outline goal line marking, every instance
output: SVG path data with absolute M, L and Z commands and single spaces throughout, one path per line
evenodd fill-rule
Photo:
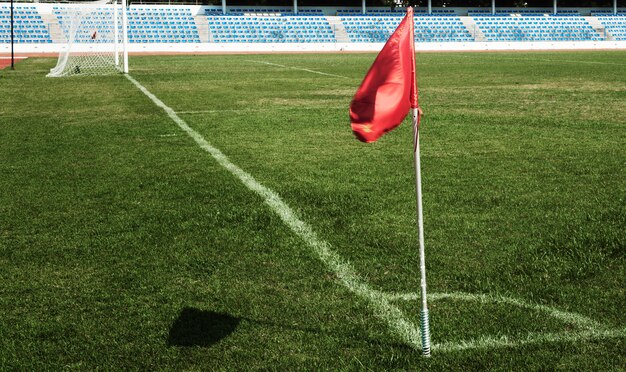
M 248 62 L 263 64 L 279 67 L 290 69 L 298 70 L 313 73 L 327 76 L 343 78 L 349 78 L 350 77 L 339 75 L 326 73 L 309 69 L 290 66 L 268 62 L 263 61 L 251 60 L 245 60 Z
M 534 311 L 545 313 L 551 317 L 567 323 L 570 323 L 589 330 L 598 330 L 604 328 L 600 323 L 580 314 L 576 313 L 559 310 L 553 307 L 545 305 L 531 303 L 518 299 L 495 294 L 474 294 L 459 292 L 453 292 L 451 293 L 433 293 L 428 295 L 428 300 L 439 300 L 446 299 L 468 301 L 483 303 L 496 303 L 505 304 Z M 408 301 L 417 301 L 421 297 L 416 293 L 382 293 L 391 301 L 395 301 L 399 300 Z
M 525 62 L 537 62 L 560 63 L 585 64 L 610 65 L 619 66 L 626 66 L 626 64 L 622 63 L 609 62 L 599 61 L 571 60 L 558 59 L 540 58 L 524 58 L 508 57 L 496 56 L 492 59 L 488 61 L 492 62 L 496 62 L 500 60 L 507 60 Z M 463 54 L 462 58 L 471 58 L 473 57 L 464 55 Z
M 603 340 L 615 338 L 622 338 L 626 337 L 626 330 L 611 329 L 605 330 L 590 330 L 572 331 L 552 333 L 530 333 L 526 335 L 517 337 L 507 336 L 493 337 L 495 336 L 482 336 L 476 339 L 466 341 L 462 341 L 437 343 L 432 345 L 432 350 L 439 352 L 455 352 L 472 349 L 491 349 L 507 347 L 518 347 L 523 345 L 534 344 L 562 342 L 575 343 L 583 341 L 599 340 Z
M 164 110 L 172 120 L 202 148 L 212 156 L 216 161 L 244 184 L 250 190 L 261 196 L 266 204 L 281 218 L 283 222 L 311 248 L 330 271 L 335 273 L 341 284 L 361 298 L 367 300 L 370 306 L 377 317 L 385 322 L 402 341 L 416 349 L 421 349 L 420 332 L 411 322 L 407 320 L 403 312 L 380 292 L 373 289 L 359 277 L 352 265 L 332 250 L 329 243 L 319 238 L 311 226 L 301 220 L 291 208 L 272 190 L 262 185 L 249 174 L 230 161 L 220 150 L 209 144 L 203 136 L 193 129 L 169 107 L 131 76 L 126 74 L 127 79 L 131 82 L 156 105 Z
M 458 292 L 450 293 L 432 293 L 427 296 L 429 300 L 434 301 L 447 299 L 485 303 L 495 303 L 508 305 L 544 313 L 567 324 L 574 325 L 580 329 L 557 332 L 531 332 L 525 335 L 515 336 L 481 336 L 476 339 L 434 343 L 430 346 L 432 350 L 438 352 L 453 352 L 474 349 L 492 349 L 508 347 L 518 347 L 523 345 L 560 342 L 576 343 L 576 342 L 617 338 L 626 338 L 626 329 L 615 328 L 611 329 L 589 318 L 577 313 L 564 311 L 549 306 L 527 302 L 518 299 L 495 294 L 475 294 Z M 420 299 L 418 293 L 381 293 L 391 301 L 416 301 Z
M 252 108 L 240 109 L 227 109 L 205 110 L 176 111 L 177 114 L 182 115 L 194 115 L 213 114 L 232 113 L 241 114 L 250 113 L 267 112 L 280 110 L 281 111 L 292 111 L 294 107 L 290 106 L 288 107 L 260 108 L 250 109 Z M 328 109 L 344 110 L 346 107 L 332 106 L 321 106 L 319 107 L 298 107 L 298 111 L 309 110 L 330 110 Z
M 590 64 L 607 65 L 622 66 L 626 66 L 626 64 L 620 63 L 607 62 L 599 61 L 595 61 L 573 60 L 565 60 L 559 59 L 559 60 L 540 58 L 534 59 L 536 58 L 528 59 L 519 59 L 508 57 L 499 57 L 502 59 L 522 61 L 542 62 L 557 63 L 561 63 L 584 64 Z

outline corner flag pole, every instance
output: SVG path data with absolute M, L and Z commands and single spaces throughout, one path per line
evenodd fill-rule
M 421 300 L 420 325 L 422 348 L 422 352 L 424 356 L 430 356 L 430 335 L 426 287 L 426 277 L 425 256 L 424 243 L 423 224 L 422 201 L 421 175 L 419 137 L 419 123 L 420 119 L 419 108 L 412 108 L 412 113 L 414 137 L 414 155 L 416 178 L 416 204 L 417 220 L 419 239 L 419 251 L 421 282 Z
M 416 177 L 416 200 L 417 220 L 419 235 L 419 247 L 421 282 L 421 292 L 422 306 L 420 314 L 421 345 L 424 356 L 430 356 L 430 335 L 427 303 L 423 228 L 419 138 L 418 134 L 421 111 L 419 107 L 416 74 L 414 26 L 414 12 L 412 7 L 408 7 L 406 15 L 389 38 L 374 61 L 358 89 L 350 105 L 350 120 L 352 130 L 358 140 L 369 143 L 374 142 L 387 132 L 391 131 L 402 123 L 411 109 L 413 121 L 414 139 L 414 153 Z

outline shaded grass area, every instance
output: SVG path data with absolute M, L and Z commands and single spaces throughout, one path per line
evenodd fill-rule
M 217 164 L 123 77 L 46 79 L 45 73 L 55 62 L 50 59 L 28 59 L 15 71 L 0 71 L 0 92 L 3 98 L 0 121 L 0 315 L 0 368 L 5 369 L 137 369 L 417 369 L 529 369 L 624 369 L 624 338 L 550 343 L 436 354 L 428 361 L 400 341 L 363 300 L 348 292 L 305 245 L 254 195 Z M 432 293 L 461 292 L 499 294 L 582 314 L 610 328 L 624 329 L 626 222 L 625 132 L 626 69 L 624 52 L 562 53 L 418 54 L 420 101 L 426 113 L 422 128 L 424 203 L 429 288 Z M 277 193 L 375 288 L 390 292 L 417 292 L 418 282 L 411 133 L 407 123 L 370 146 L 357 142 L 349 131 L 347 106 L 375 55 L 162 56 L 133 58 L 131 74 L 238 165 Z M 528 333 L 572 331 L 577 327 L 542 314 L 504 305 L 442 300 L 431 302 L 433 342 L 460 342 L 486 336 L 522 337 Z M 252 59 L 345 76 L 338 78 L 256 63 Z M 406 316 L 417 324 L 417 302 L 398 303 Z

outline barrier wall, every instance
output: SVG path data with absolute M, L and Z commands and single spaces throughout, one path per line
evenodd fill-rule
M 208 43 L 190 44 L 164 44 L 129 44 L 129 53 L 133 54 L 192 53 L 274 53 L 353 52 L 379 52 L 384 43 L 285 43 L 275 44 L 261 43 L 255 44 L 251 43 L 215 44 Z M 597 50 L 601 49 L 610 50 L 626 50 L 626 41 L 582 41 L 578 42 L 507 42 L 431 43 L 416 44 L 416 51 L 421 52 L 448 51 L 521 51 L 544 50 Z M 59 52 L 61 44 L 15 44 L 15 53 L 32 55 L 41 54 L 55 54 Z M 0 44 L 0 54 L 10 54 L 10 44 Z M 94 46 L 83 47 L 82 51 L 97 50 Z

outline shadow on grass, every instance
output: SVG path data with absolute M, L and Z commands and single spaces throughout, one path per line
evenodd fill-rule
M 313 334 L 319 335 L 323 335 L 337 339 L 343 339 L 349 343 L 356 341 L 380 345 L 396 347 L 403 349 L 410 349 L 410 346 L 403 343 L 387 339 L 385 340 L 374 339 L 361 335 L 338 335 L 334 332 L 327 332 L 316 328 L 297 326 L 291 326 L 273 322 L 261 321 L 243 317 L 234 317 L 230 315 L 192 308 L 184 308 L 181 312 L 179 316 L 174 322 L 170 329 L 167 346 L 182 346 L 187 347 L 191 346 L 210 347 L 227 337 L 234 332 L 241 321 L 245 321 L 257 325 Z
M 194 346 L 209 347 L 215 344 L 235 331 L 240 319 L 224 314 L 200 310 L 193 308 L 184 308 L 179 316 L 174 322 L 170 330 L 167 345 L 170 346 Z

